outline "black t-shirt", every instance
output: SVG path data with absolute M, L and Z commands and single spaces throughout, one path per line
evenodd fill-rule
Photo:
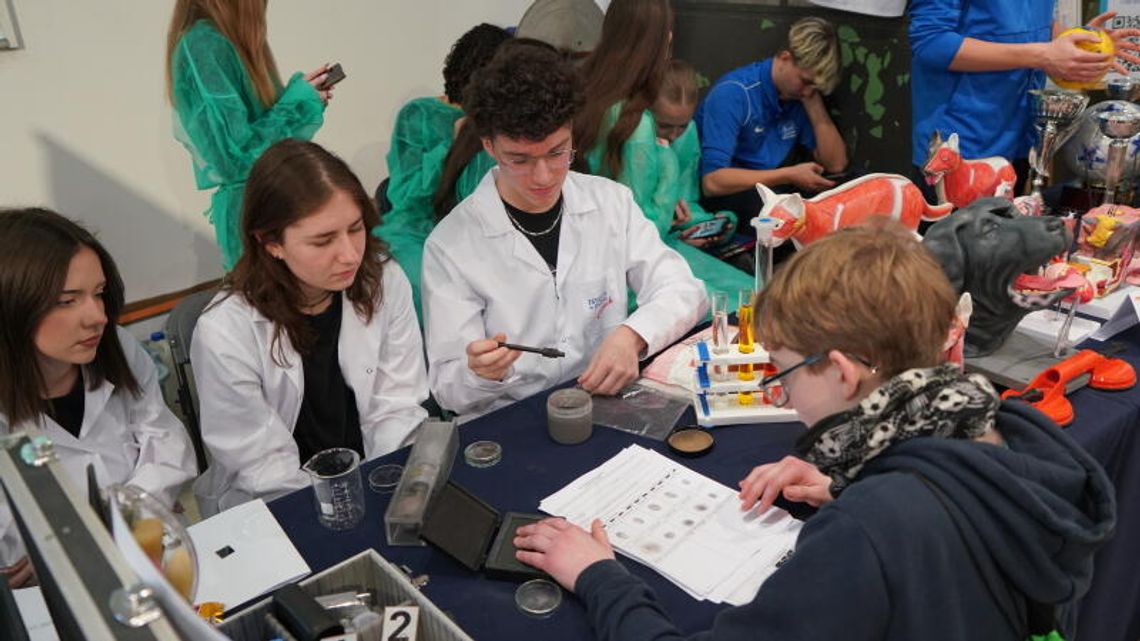
M 556 269 L 561 226 L 563 200 L 562 195 L 550 210 L 540 213 L 527 213 L 502 200 L 508 215 L 513 225 L 523 233 L 532 244 L 549 267 L 552 275 Z
M 342 312 L 342 295 L 334 292 L 330 306 L 321 313 L 306 317 L 317 338 L 310 354 L 302 356 L 304 387 L 304 393 L 299 415 L 292 434 L 299 450 L 300 461 L 303 465 L 314 454 L 328 448 L 344 447 L 356 450 L 363 458 L 364 452 L 361 428 L 354 392 L 346 383 L 340 368 L 338 344 Z
M 85 391 L 83 380 L 82 370 L 80 370 L 72 389 L 64 396 L 49 399 L 49 417 L 69 433 L 78 438 L 81 430 L 85 408 Z

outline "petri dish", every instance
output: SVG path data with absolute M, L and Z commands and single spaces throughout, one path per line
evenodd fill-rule
M 402 465 L 396 464 L 385 464 L 375 468 L 368 474 L 368 482 L 371 490 L 379 494 L 391 494 L 395 490 L 401 479 L 404 469 Z
M 474 442 L 467 446 L 464 451 L 464 456 L 468 465 L 478 468 L 484 468 L 492 466 L 496 464 L 501 460 L 502 454 L 502 448 L 497 442 L 484 440 Z
M 531 616 L 540 617 L 549 616 L 560 604 L 562 600 L 562 591 L 558 585 L 546 579 L 539 578 L 525 582 L 516 590 L 515 601 L 518 608 L 523 612 Z
M 679 456 L 692 458 L 702 456 L 710 452 L 715 442 L 711 432 L 697 427 L 684 427 L 676 429 L 667 437 L 666 441 L 670 450 Z

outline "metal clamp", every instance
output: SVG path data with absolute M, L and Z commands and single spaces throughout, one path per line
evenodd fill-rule
M 416 589 L 421 590 L 428 585 L 431 577 L 427 574 L 416 575 L 412 569 L 409 566 L 401 564 L 397 567 L 407 576 L 409 580 Z

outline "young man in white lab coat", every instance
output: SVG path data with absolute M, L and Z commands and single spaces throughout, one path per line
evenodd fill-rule
M 684 260 L 661 242 L 653 226 L 636 205 L 629 189 L 613 181 L 569 171 L 575 155 L 571 133 L 572 119 L 581 101 L 573 70 L 558 53 L 534 47 L 506 49 L 474 77 L 465 94 L 464 106 L 488 153 L 499 163 L 474 192 L 443 219 L 426 241 L 423 268 L 423 297 L 430 386 L 440 405 L 469 419 L 574 378 L 589 392 L 612 395 L 638 376 L 638 360 L 671 344 L 707 314 L 707 300 L 701 282 L 695 279 Z M 566 356 L 549 358 L 500 346 L 500 342 L 555 348 Z M 635 293 L 639 309 L 627 315 L 628 291 Z

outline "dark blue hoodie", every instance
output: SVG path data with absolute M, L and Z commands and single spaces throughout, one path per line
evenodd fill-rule
M 879 640 L 968 641 L 1003 639 L 1022 641 L 1027 637 L 1027 598 L 1045 604 L 1066 604 L 1086 592 L 1091 578 L 1093 551 L 1110 537 L 1115 518 L 1114 492 L 1101 467 L 1053 423 L 1023 403 L 1003 403 L 996 422 L 1007 446 L 928 437 L 897 443 L 870 461 L 850 487 L 805 523 L 794 556 L 766 581 L 752 603 L 722 611 L 711 630 L 694 635 L 693 639 L 861 641 Z M 612 560 L 592 564 L 580 576 L 574 589 L 584 602 L 599 639 L 619 641 L 682 639 L 645 585 Z

